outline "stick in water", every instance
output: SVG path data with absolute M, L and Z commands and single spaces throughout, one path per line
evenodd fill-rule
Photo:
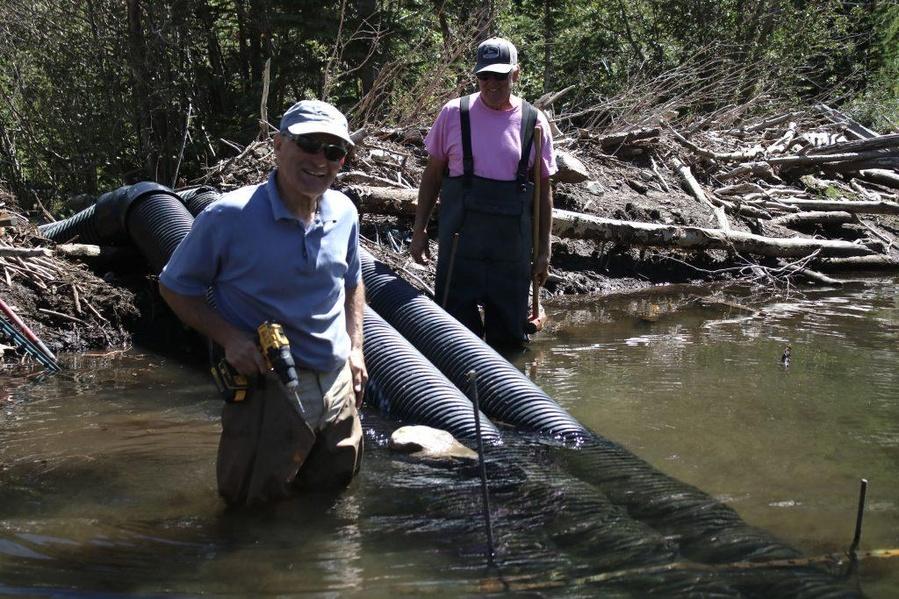
M 492 564 L 495 553 L 491 520 L 488 489 L 487 483 L 483 444 L 481 435 L 479 401 L 478 397 L 477 378 L 477 373 L 474 369 L 467 373 L 467 377 L 470 383 L 470 398 L 473 403 L 480 473 L 484 515 L 486 532 L 488 545 L 488 559 Z

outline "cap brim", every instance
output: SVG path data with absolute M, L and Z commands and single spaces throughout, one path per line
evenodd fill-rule
M 506 73 L 510 73 L 515 67 L 515 65 L 500 63 L 496 64 L 491 64 L 475 70 L 475 74 L 485 72 Z
M 296 123 L 288 127 L 287 131 L 294 135 L 302 135 L 316 133 L 328 134 L 339 138 L 351 146 L 355 145 L 348 133 L 345 129 L 323 122 L 310 121 L 302 123 Z

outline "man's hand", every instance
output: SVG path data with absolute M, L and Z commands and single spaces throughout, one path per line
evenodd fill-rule
M 353 389 L 355 394 L 355 404 L 357 409 L 361 408 L 366 384 L 368 379 L 368 375 L 364 360 L 363 353 L 361 348 L 356 348 L 351 351 L 348 361 L 351 371 L 353 385 Z
M 248 334 L 240 333 L 228 337 L 224 345 L 225 359 L 241 374 L 248 376 L 253 376 L 257 374 L 263 374 L 268 370 L 267 365 L 256 343 L 256 339 Z
M 416 263 L 426 265 L 431 259 L 429 248 L 427 230 L 414 230 L 412 240 L 410 246 L 410 254 L 412 258 Z
M 549 255 L 542 253 L 537 256 L 537 257 L 532 266 L 532 274 L 531 272 L 532 279 L 538 287 L 543 287 L 548 278 L 549 272 Z

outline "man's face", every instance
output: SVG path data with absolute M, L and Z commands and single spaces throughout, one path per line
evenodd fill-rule
M 518 79 L 519 71 L 517 66 L 503 79 L 496 79 L 497 75 L 502 78 L 503 74 L 491 73 L 479 73 L 477 77 L 481 100 L 491 108 L 499 110 L 508 108 L 513 84 Z
M 283 191 L 288 197 L 299 196 L 312 201 L 317 200 L 331 185 L 343 163 L 343 159 L 329 160 L 321 147 L 311 151 L 305 149 L 297 142 L 285 135 L 280 133 L 275 136 L 274 145 L 276 161 L 278 168 L 278 181 Z M 345 146 L 345 142 L 333 135 L 318 133 L 314 133 L 301 136 L 307 140 L 313 140 L 322 144 Z

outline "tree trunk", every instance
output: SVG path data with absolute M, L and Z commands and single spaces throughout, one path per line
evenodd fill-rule
M 133 97 L 137 100 L 134 108 L 133 119 L 138 139 L 139 154 L 143 162 L 143 168 L 146 175 L 154 173 L 154 154 L 152 146 L 152 108 L 150 97 L 140 1 L 136 0 L 127 0 L 129 53 L 128 59 L 133 82 Z
M 553 81 L 552 49 L 555 35 L 554 29 L 553 8 L 553 0 L 544 0 L 543 7 L 544 14 L 543 31 L 544 53 L 543 94 L 547 93 L 552 89 Z

